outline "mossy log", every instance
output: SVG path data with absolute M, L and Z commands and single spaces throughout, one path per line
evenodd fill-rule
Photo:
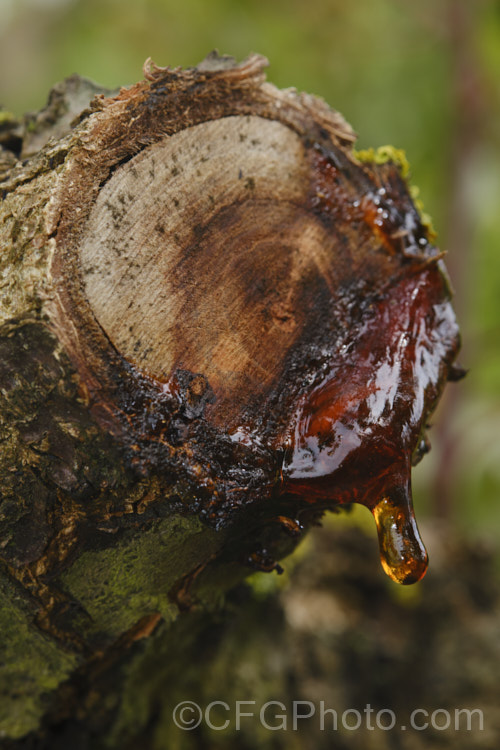
M 214 606 L 223 592 L 255 568 L 271 570 L 327 508 L 355 501 L 369 505 L 377 521 L 386 570 L 398 580 L 411 583 L 425 573 L 426 559 L 413 519 L 409 481 L 410 463 L 423 448 L 425 424 L 446 380 L 454 377 L 458 335 L 442 260 L 411 197 L 394 151 L 385 160 L 353 152 L 354 133 L 340 115 L 312 96 L 279 90 L 264 81 L 264 59 L 255 55 L 240 64 L 213 54 L 195 69 L 179 70 L 146 65 L 144 81 L 112 95 L 75 76 L 53 91 L 46 110 L 19 123 L 5 117 L 1 126 L 0 299 L 0 530 L 2 647 L 0 725 L 3 736 L 16 738 L 38 730 L 44 713 L 71 704 L 71 685 L 85 678 L 91 691 L 93 675 L 125 659 L 138 642 L 192 608 Z

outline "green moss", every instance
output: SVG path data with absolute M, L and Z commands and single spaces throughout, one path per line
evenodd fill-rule
M 15 738 L 20 737 L 37 727 L 45 708 L 44 696 L 58 686 L 70 673 L 76 665 L 77 657 L 64 651 L 55 643 L 46 638 L 32 623 L 32 617 L 27 604 L 7 578 L 1 577 L 0 582 L 0 631 L 1 635 L 0 656 L 0 735 Z
M 419 197 L 420 193 L 420 189 L 415 185 L 410 185 L 409 189 L 410 191 L 410 195 L 417 210 L 420 216 L 421 221 L 428 231 L 429 238 L 432 242 L 437 236 L 436 230 L 433 225 L 432 217 L 425 211 L 422 199 Z
M 0 128 L 9 126 L 14 125 L 17 123 L 16 117 L 10 112 L 6 110 L 0 109 Z
M 390 162 L 395 165 L 399 171 L 402 178 L 409 183 L 411 175 L 411 171 L 409 162 L 404 149 L 399 149 L 391 145 L 384 145 L 376 149 L 372 148 L 360 150 L 354 150 L 354 155 L 356 159 L 362 163 L 382 165 Z M 422 223 L 427 230 L 431 241 L 435 239 L 436 233 L 430 215 L 425 211 L 423 203 L 420 197 L 420 191 L 418 187 L 414 185 L 409 185 L 409 192 Z
M 214 733 L 200 727 L 200 734 L 185 732 L 175 726 L 172 713 L 175 706 L 182 701 L 193 701 L 205 708 L 212 700 L 223 700 L 233 706 L 237 700 L 252 699 L 257 707 L 284 694 L 287 672 L 282 667 L 282 661 L 273 659 L 281 633 L 281 615 L 277 610 L 274 597 L 254 598 L 250 590 L 240 586 L 236 600 L 230 598 L 225 607 L 210 615 L 204 610 L 192 612 L 188 617 L 180 618 L 169 628 L 158 628 L 152 637 L 146 640 L 125 668 L 123 675 L 123 691 L 115 723 L 106 739 L 106 746 L 113 750 L 120 748 L 132 737 L 136 737 L 138 746 L 144 744 L 144 733 L 149 724 L 153 729 L 147 743 L 151 750 L 163 750 L 167 748 L 194 748 L 205 741 L 208 746 L 231 748 L 239 746 L 237 732 L 233 727 L 217 735 L 214 746 Z M 251 747 L 268 747 L 269 730 L 249 723 L 246 728 L 254 735 Z M 212 715 L 215 723 L 222 723 L 228 716 L 217 715 L 217 707 Z
M 410 174 L 410 166 L 404 150 L 396 148 L 390 145 L 384 145 L 376 149 L 372 148 L 354 151 L 354 155 L 361 163 L 373 163 L 381 165 L 390 162 L 394 164 L 399 170 L 401 175 L 405 180 L 409 178 Z
M 223 690 L 226 699 L 239 700 L 244 689 L 250 690 L 253 700 L 262 697 L 262 703 L 281 692 L 282 686 L 269 671 L 267 663 L 259 658 L 261 643 L 255 636 L 261 623 L 267 600 L 273 602 L 273 595 L 288 584 L 289 573 L 306 553 L 309 543 L 307 538 L 285 561 L 285 574 L 279 576 L 275 573 L 256 573 L 249 576 L 248 567 L 233 563 L 212 563 L 200 574 L 192 588 L 193 599 L 199 606 L 186 617 L 179 618 L 168 627 L 160 626 L 151 638 L 147 639 L 125 667 L 123 675 L 123 690 L 115 723 L 107 737 L 107 747 L 112 748 L 122 747 L 125 738 L 141 735 L 151 718 L 152 711 L 158 710 L 159 716 L 151 744 L 151 748 L 183 747 L 184 734 L 177 730 L 172 720 L 172 708 L 181 700 L 194 700 L 205 706 Z M 253 625 L 245 615 L 237 618 L 238 628 L 234 630 L 232 621 L 227 637 L 219 639 L 222 622 L 234 605 L 224 601 L 227 592 L 246 578 L 247 587 L 236 589 L 256 605 L 257 615 L 250 606 L 250 615 L 256 619 Z M 257 673 L 266 673 L 262 681 L 259 676 L 254 684 L 248 685 L 249 664 L 255 665 Z M 233 686 L 227 687 L 227 676 L 239 671 L 237 666 L 240 662 L 246 664 Z
M 61 579 L 67 591 L 81 603 L 92 619 L 90 628 L 82 623 L 87 635 L 98 632 L 112 638 L 119 636 L 146 615 L 158 612 L 169 622 L 177 615 L 177 607 L 170 602 L 168 592 L 177 580 L 211 556 L 222 545 L 223 535 L 202 526 L 198 519 L 176 516 L 159 521 L 147 530 L 142 529 L 140 534 L 131 533 L 111 548 L 84 552 Z

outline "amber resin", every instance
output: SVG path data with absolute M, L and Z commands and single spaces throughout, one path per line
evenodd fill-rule
M 413 456 L 422 441 L 427 419 L 438 397 L 451 365 L 450 355 L 456 348 L 458 331 L 439 262 L 432 262 L 418 273 L 410 272 L 392 283 L 364 317 L 348 343 L 332 353 L 327 373 L 303 397 L 298 409 L 283 468 L 283 488 L 285 492 L 299 495 L 311 503 L 361 503 L 372 511 L 377 525 L 382 564 L 391 579 L 407 585 L 422 578 L 427 568 L 427 553 L 419 535 L 412 507 L 410 476 Z

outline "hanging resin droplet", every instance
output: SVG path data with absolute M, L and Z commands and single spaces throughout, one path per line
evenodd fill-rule
M 371 509 L 377 526 L 381 564 L 391 579 L 400 584 L 411 584 L 421 580 L 427 571 L 428 563 L 428 555 L 420 537 L 413 510 L 409 490 L 403 487 L 394 489 Z

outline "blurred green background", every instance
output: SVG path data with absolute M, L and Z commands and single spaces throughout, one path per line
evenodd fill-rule
M 405 149 L 426 210 L 432 214 L 455 291 L 455 305 L 463 333 L 462 364 L 470 370 L 466 380 L 448 387 L 429 432 L 433 450 L 414 471 L 415 507 L 432 563 L 423 584 L 403 589 L 385 578 L 376 559 L 375 529 L 367 509 L 327 519 L 323 530 L 307 538 L 281 578 L 257 573 L 251 581 L 254 599 L 229 607 L 216 628 L 210 623 L 189 651 L 194 673 L 179 671 L 173 653 L 182 653 L 182 633 L 177 644 L 166 638 L 165 674 L 149 684 L 156 720 L 134 713 L 149 729 L 122 729 L 129 738 L 136 730 L 141 741 L 119 747 L 141 747 L 146 731 L 171 733 L 170 708 L 179 697 L 212 701 L 215 683 L 227 685 L 227 697 L 275 699 L 281 695 L 309 700 L 316 694 L 344 708 L 372 701 L 377 706 L 484 706 L 488 730 L 469 738 L 465 735 L 412 736 L 413 745 L 401 743 L 401 735 L 363 736 L 363 746 L 386 750 L 456 747 L 497 748 L 500 723 L 498 704 L 500 573 L 500 0 L 181 0 L 0 0 L 0 104 L 17 115 L 42 107 L 52 84 L 75 71 L 113 89 L 142 78 L 142 64 L 150 55 L 158 65 L 193 66 L 214 48 L 241 59 L 254 50 L 270 59 L 268 78 L 280 87 L 292 86 L 319 95 L 341 112 L 359 134 L 359 148 L 391 144 Z M 331 748 L 329 737 L 308 736 L 302 745 L 292 733 L 279 741 L 229 736 L 221 747 Z M 213 747 L 211 737 L 198 744 L 195 733 L 182 744 L 151 743 L 151 747 Z M 340 750 L 360 747 L 355 736 L 335 739 Z M 160 646 L 154 640 L 151 647 L 156 665 Z M 133 695 L 147 696 L 147 680 Z M 163 697 L 163 709 L 158 709 L 156 692 Z
M 52 84 L 75 71 L 113 89 L 140 80 L 143 61 L 150 55 L 159 65 L 196 65 L 213 47 L 241 59 L 252 50 L 266 55 L 271 63 L 267 77 L 280 87 L 293 86 L 321 96 L 344 115 L 359 134 L 359 147 L 391 144 L 405 148 L 426 209 L 433 216 L 441 248 L 449 251 L 447 263 L 456 293 L 456 307 L 463 333 L 462 364 L 471 370 L 465 382 L 449 386 L 430 435 L 434 450 L 414 472 L 416 515 L 438 520 L 448 529 L 489 539 L 496 547 L 500 534 L 500 171 L 500 6 L 499 0 L 358 0 L 348 3 L 343 0 L 109 0 L 0 0 L 0 104 L 16 114 L 42 107 Z

